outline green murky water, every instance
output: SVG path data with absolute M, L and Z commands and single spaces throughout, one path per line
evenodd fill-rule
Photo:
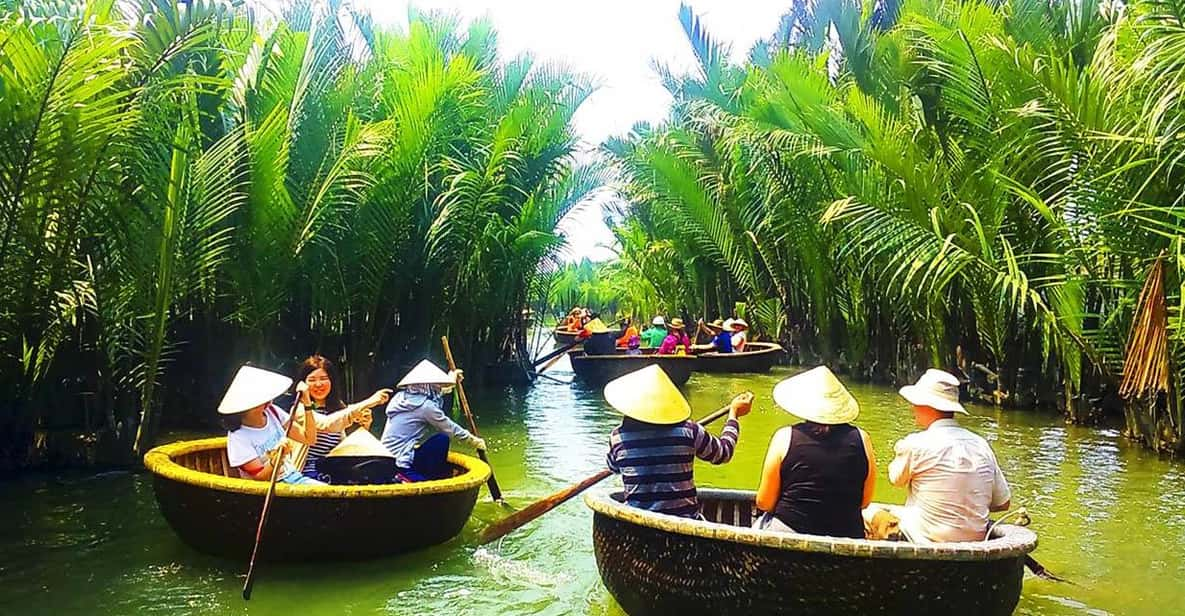
M 157 513 L 149 476 L 122 473 L 23 478 L 0 482 L 0 614 L 482 614 L 621 614 L 597 576 L 590 538 L 591 515 L 578 498 L 486 550 L 474 547 L 477 531 L 505 513 L 483 496 L 463 534 L 447 544 L 402 557 L 353 564 L 263 565 L 252 602 L 246 604 L 239 595 L 245 564 L 203 556 L 180 543 Z M 1185 465 L 1162 460 L 1125 442 L 1118 431 L 1067 427 L 1051 416 L 979 408 L 965 423 L 991 441 L 1013 487 L 1013 502 L 1028 506 L 1042 545 L 1034 555 L 1049 569 L 1078 583 L 1075 587 L 1027 577 L 1018 614 L 1153 614 L 1178 612 L 1185 599 Z M 542 380 L 531 390 L 470 392 L 501 484 L 512 504 L 523 505 L 600 469 L 608 432 L 616 421 L 596 391 Z M 754 412 L 743 420 L 739 451 L 729 466 L 697 468 L 700 485 L 754 489 L 766 442 L 777 427 L 792 421 L 769 400 L 772 386 L 789 372 L 777 371 L 771 375 L 735 377 L 696 374 L 686 389 L 697 416 L 723 405 L 733 393 L 751 388 L 759 398 Z M 883 466 L 896 439 L 911 431 L 909 411 L 891 389 L 854 386 L 863 411 L 858 423 L 871 433 Z M 882 475 L 877 500 L 902 503 L 905 494 L 889 486 Z M 415 532 L 394 520 L 391 532 Z

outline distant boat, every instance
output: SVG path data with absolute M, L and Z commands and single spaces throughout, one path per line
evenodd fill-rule
M 481 487 L 491 473 L 488 465 L 477 459 L 451 451 L 448 459 L 456 475 L 447 479 L 414 483 L 369 485 L 296 486 L 278 483 L 267 526 L 268 542 L 260 558 L 289 561 L 350 560 L 388 556 L 446 542 L 460 532 L 472 512 Z M 198 551 L 247 561 L 254 544 L 259 514 L 269 483 L 239 478 L 226 459 L 226 437 L 182 441 L 154 448 L 145 455 L 144 464 L 153 474 L 155 494 L 162 516 L 183 541 Z
M 1037 534 L 1025 528 L 1004 524 L 994 527 L 991 541 L 923 545 L 901 542 L 875 541 L 753 530 L 754 493 L 750 491 L 701 489 L 698 493 L 705 520 L 691 520 L 646 511 L 623 504 L 621 494 L 585 494 L 585 503 L 594 511 L 593 546 L 602 581 L 620 605 L 632 616 L 679 614 L 745 615 L 764 614 L 910 614 L 1011 615 L 1021 595 L 1025 556 L 1037 547 Z
M 673 383 L 679 387 L 689 380 L 696 360 L 695 356 L 662 355 L 652 354 L 629 355 L 623 352 L 619 352 L 613 355 L 589 355 L 581 350 L 569 354 L 573 371 L 577 378 L 591 385 L 602 385 L 616 378 L 653 364 L 661 366 Z

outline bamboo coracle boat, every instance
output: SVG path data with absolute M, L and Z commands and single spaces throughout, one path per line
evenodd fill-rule
M 660 355 L 652 353 L 637 355 L 629 355 L 621 352 L 610 355 L 589 355 L 580 350 L 568 354 L 575 376 L 591 385 L 602 385 L 614 379 L 652 364 L 660 365 L 675 385 L 681 386 L 689 380 L 697 360 L 694 356 Z
M 779 360 L 784 353 L 782 347 L 776 343 L 756 342 L 748 342 L 745 351 L 728 353 L 709 352 L 698 354 L 694 368 L 696 371 L 712 373 L 761 373 L 768 372 Z
M 580 330 L 569 330 L 557 327 L 553 331 L 553 336 L 557 344 L 561 346 L 568 345 L 576 342 Z M 609 331 L 615 338 L 620 336 L 623 331 L 619 329 Z
M 407 552 L 448 541 L 459 533 L 473 510 L 480 488 L 490 474 L 490 468 L 478 459 L 453 452 L 448 457 L 456 475 L 448 479 L 404 484 L 333 486 L 295 486 L 278 483 L 267 531 L 268 543 L 260 558 L 275 561 L 327 560 L 356 560 Z M 183 542 L 200 551 L 224 557 L 245 559 L 250 555 L 267 483 L 238 478 L 226 460 L 224 437 L 172 443 L 152 449 L 145 455 L 144 464 L 154 476 L 154 491 L 162 515 Z
M 923 545 L 897 542 L 858 540 L 752 530 L 754 492 L 700 489 L 699 494 L 706 522 L 677 518 L 636 509 L 621 502 L 621 494 L 586 494 L 585 502 L 594 512 L 593 537 L 596 560 L 606 588 L 631 616 L 678 614 L 746 615 L 761 614 L 923 614 L 1002 615 L 1011 614 L 1020 599 L 1025 555 L 1037 547 L 1037 535 L 1026 528 L 1004 524 L 995 527 L 990 541 Z

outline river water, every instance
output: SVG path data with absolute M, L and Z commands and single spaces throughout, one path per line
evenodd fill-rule
M 204 556 L 181 544 L 156 511 L 150 475 L 113 473 L 23 477 L 0 481 L 0 614 L 239 614 L 292 616 L 298 614 L 622 614 L 599 580 L 591 547 L 591 514 L 577 498 L 488 548 L 475 548 L 477 532 L 506 511 L 490 502 L 485 492 L 462 535 L 447 544 L 400 557 L 367 562 L 261 566 L 253 600 L 247 604 L 239 596 L 245 564 Z M 1026 576 L 1019 614 L 1179 614 L 1185 593 L 1185 466 L 1152 455 L 1125 441 L 1117 430 L 1068 427 L 1051 415 L 978 408 L 963 423 L 990 440 L 1013 488 L 1013 504 L 1028 507 L 1041 543 L 1034 556 L 1050 570 L 1077 583 L 1069 586 Z M 512 504 L 522 506 L 601 469 L 608 433 L 618 420 L 597 391 L 541 379 L 532 389 L 469 392 L 501 486 Z M 775 429 L 795 420 L 772 405 L 771 388 L 790 371 L 778 368 L 770 375 L 734 377 L 696 374 L 685 389 L 697 417 L 724 405 L 733 394 L 749 389 L 757 395 L 754 411 L 742 421 L 741 443 L 733 461 L 724 467 L 698 466 L 699 485 L 754 489 L 767 442 Z M 870 433 L 882 464 L 876 500 L 903 503 L 904 491 L 890 487 L 883 475 L 894 442 L 912 430 L 909 408 L 888 388 L 852 385 L 862 410 L 857 423 Z M 393 519 L 391 532 L 416 532 Z M 560 366 L 552 375 L 571 378 Z

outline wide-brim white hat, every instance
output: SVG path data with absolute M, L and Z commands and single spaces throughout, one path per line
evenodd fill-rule
M 827 367 L 820 366 L 784 380 L 776 385 L 773 391 L 773 397 L 776 404 L 786 411 L 802 419 L 821 424 L 832 425 L 850 423 L 859 416 L 859 405 L 850 393 Z
M 945 371 L 934 369 L 928 369 L 918 380 L 915 384 L 902 387 L 899 391 L 900 395 L 913 405 L 929 407 L 939 411 L 969 414 L 959 401 L 959 380 L 953 375 Z
M 421 384 L 447 386 L 446 385 L 455 385 L 455 379 L 448 373 L 444 371 L 428 360 L 425 359 L 415 366 L 397 385 L 398 388 L 402 388 L 412 385 Z
M 604 394 L 607 402 L 616 410 L 626 416 L 643 422 L 666 425 L 680 423 L 690 418 L 690 407 L 686 400 L 659 365 L 652 364 L 639 370 L 629 373 L 611 381 L 605 387 Z
M 226 415 L 232 415 L 244 412 L 269 402 L 286 391 L 293 383 L 292 379 L 284 375 L 250 366 L 242 366 L 236 374 L 218 407 L 218 413 Z
M 378 457 L 391 458 L 395 457 L 374 435 L 364 428 L 359 428 L 349 435 L 328 453 L 326 457 Z
M 652 319 L 651 324 L 658 326 L 665 326 L 666 322 L 664 316 L 657 316 Z
M 743 319 L 739 318 L 735 318 L 733 319 L 729 319 L 725 321 L 724 325 L 727 329 L 731 329 L 736 326 L 740 326 L 746 329 L 750 327 L 748 323 Z

